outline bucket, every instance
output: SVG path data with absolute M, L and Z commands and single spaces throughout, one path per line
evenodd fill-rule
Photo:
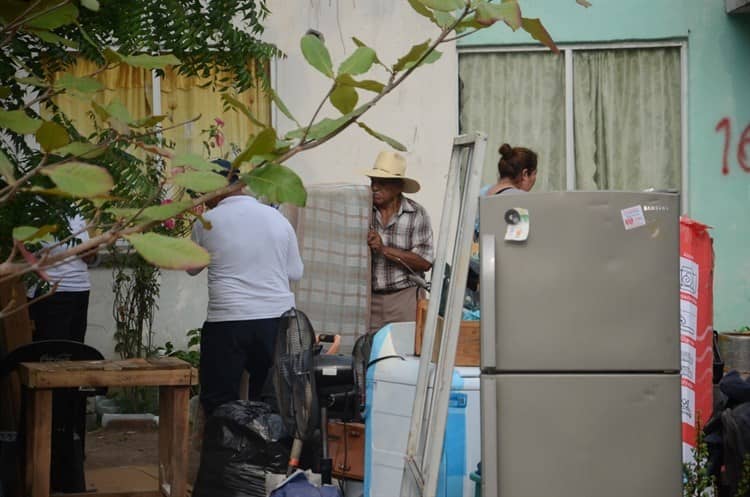
M 735 369 L 743 376 L 750 376 L 750 333 L 719 333 L 718 337 L 719 348 L 724 364 L 724 370 L 729 371 Z

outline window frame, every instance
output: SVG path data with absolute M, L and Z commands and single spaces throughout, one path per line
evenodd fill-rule
M 577 51 L 642 49 L 647 48 L 680 48 L 681 118 L 681 153 L 680 184 L 681 210 L 686 215 L 689 211 L 689 181 L 688 172 L 689 150 L 688 141 L 689 137 L 688 128 L 689 99 L 688 90 L 688 41 L 684 39 L 668 39 L 664 40 L 623 42 L 583 43 L 569 43 L 559 44 L 560 51 L 565 54 L 565 141 L 566 191 L 575 191 L 576 177 L 575 158 L 574 109 L 574 94 L 575 76 L 573 66 L 573 59 Z M 456 60 L 466 54 L 528 52 L 538 52 L 547 51 L 547 48 L 536 45 L 513 45 L 458 46 L 456 52 Z M 460 119 L 460 98 L 455 118 Z

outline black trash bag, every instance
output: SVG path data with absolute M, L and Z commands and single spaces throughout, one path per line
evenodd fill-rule
M 292 440 L 280 416 L 272 411 L 266 403 L 239 400 L 227 403 L 217 408 L 207 421 L 202 449 L 200 466 L 193 493 L 193 497 L 246 497 L 265 496 L 265 472 L 283 473 L 286 471 Z

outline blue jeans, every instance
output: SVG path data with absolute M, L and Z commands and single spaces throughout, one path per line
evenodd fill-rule
M 200 348 L 201 352 L 200 367 L 200 398 L 207 417 L 211 414 L 215 408 L 227 402 L 239 399 L 239 390 L 242 372 L 246 369 L 250 375 L 248 400 L 260 400 L 262 391 L 273 362 L 275 344 L 280 318 L 217 322 L 205 322 L 202 329 Z

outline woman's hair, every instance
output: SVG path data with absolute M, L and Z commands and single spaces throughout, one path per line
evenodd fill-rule
M 528 170 L 529 174 L 537 170 L 537 154 L 528 148 L 520 147 L 512 147 L 505 142 L 499 149 L 500 159 L 498 163 L 498 171 L 501 178 L 507 178 L 515 181 L 520 176 L 524 169 Z

